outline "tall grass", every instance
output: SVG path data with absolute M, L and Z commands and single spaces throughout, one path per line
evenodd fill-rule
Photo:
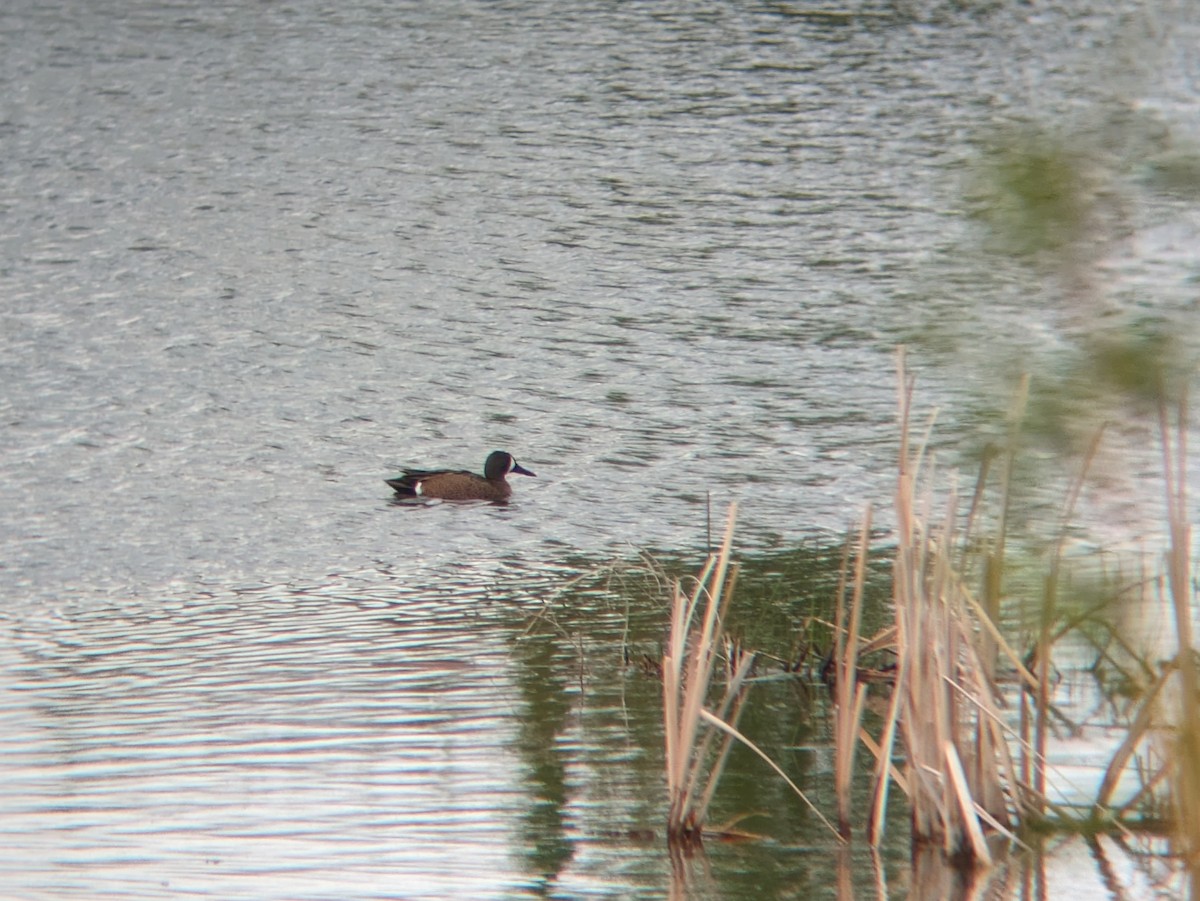
M 934 475 L 925 437 L 914 439 L 911 418 L 912 381 L 905 372 L 903 351 L 899 356 L 900 463 L 895 500 L 896 536 L 893 589 L 897 662 L 895 686 L 877 744 L 859 732 L 877 758 L 867 836 L 879 842 L 890 784 L 900 785 L 910 804 L 914 847 L 933 845 L 960 861 L 988 864 L 988 832 L 1011 836 L 1015 827 L 1039 821 L 1064 829 L 1095 828 L 1132 810 L 1139 799 L 1151 798 L 1166 783 L 1173 817 L 1173 843 L 1189 870 L 1193 898 L 1200 898 L 1200 680 L 1192 630 L 1194 599 L 1190 559 L 1192 548 L 1186 489 L 1187 401 L 1180 401 L 1173 428 L 1165 401 L 1159 415 L 1167 500 L 1168 546 L 1165 557 L 1165 579 L 1179 651 L 1151 682 L 1104 776 L 1093 817 L 1086 818 L 1054 805 L 1047 821 L 1048 738 L 1054 718 L 1063 718 L 1054 705 L 1055 643 L 1073 632 L 1084 618 L 1065 617 L 1058 604 L 1066 569 L 1066 536 L 1104 429 L 1098 429 L 1083 456 L 1081 470 L 1065 497 L 1059 536 L 1051 547 L 1030 654 L 1018 655 L 1000 629 L 999 616 L 1003 587 L 1005 528 L 1015 434 L 1024 396 L 1013 405 L 1010 448 L 1001 477 L 1000 533 L 981 540 L 974 532 L 985 475 L 981 474 L 964 526 L 953 487 L 938 505 L 930 488 Z M 1120 812 L 1108 809 L 1119 779 L 1139 746 L 1157 735 L 1169 734 L 1168 753 L 1157 757 L 1159 765 L 1139 770 L 1144 787 Z M 1021 686 L 1021 728 L 1017 733 L 1007 727 L 995 678 L 999 663 L 1015 674 Z M 853 712 L 853 690 L 839 686 L 838 704 Z M 903 778 L 896 775 L 891 761 L 898 745 L 906 762 Z M 1179 699 L 1175 713 L 1163 714 L 1164 697 Z M 971 554 L 982 555 L 982 571 L 972 576 Z M 853 673 L 853 660 L 849 649 L 841 672 Z M 846 630 L 845 647 L 853 648 L 851 617 Z M 839 742 L 845 741 L 849 728 L 834 728 Z M 838 780 L 839 806 L 846 787 Z M 1141 669 L 1153 676 L 1153 667 L 1144 661 Z M 837 624 L 840 634 L 844 617 L 839 608 Z M 1163 690 L 1175 682 L 1177 694 Z

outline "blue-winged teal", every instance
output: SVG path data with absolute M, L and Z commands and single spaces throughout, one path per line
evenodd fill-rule
M 506 479 L 506 475 L 511 472 L 531 476 L 536 474 L 517 464 L 511 455 L 502 451 L 494 451 L 486 459 L 483 476 L 464 470 L 429 470 L 403 469 L 401 475 L 384 481 L 395 490 L 397 496 L 429 498 L 449 500 L 473 500 L 504 501 L 511 495 L 511 488 Z

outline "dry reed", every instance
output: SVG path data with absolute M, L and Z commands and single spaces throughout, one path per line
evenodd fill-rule
M 925 438 L 914 446 L 910 440 L 912 382 L 906 374 L 902 349 L 898 357 L 900 439 L 899 474 L 895 498 L 897 542 L 893 576 L 893 595 L 898 663 L 895 684 L 877 755 L 868 836 L 873 843 L 881 839 L 894 744 L 899 739 L 906 758 L 906 792 L 910 803 L 913 845 L 938 844 L 946 854 L 987 865 L 992 861 L 984 830 L 1005 829 L 1009 821 L 1010 789 L 1016 782 L 998 710 L 998 697 L 982 655 L 1001 641 L 999 633 L 978 623 L 981 609 L 955 568 L 952 552 L 959 534 L 957 496 L 951 490 L 940 524 L 934 525 L 932 493 L 916 494 L 925 455 Z
M 731 505 L 722 544 L 716 554 L 710 554 L 689 596 L 678 582 L 674 585 L 667 647 L 663 657 L 663 693 L 667 784 L 669 796 L 668 835 L 672 841 L 692 843 L 700 840 L 708 805 L 722 768 L 730 739 L 727 735 L 716 765 L 707 770 L 708 750 L 714 732 L 704 727 L 704 707 L 717 666 L 724 616 L 730 599 L 736 571 L 730 560 L 737 505 Z M 720 707 L 725 714 L 741 695 L 752 663 L 752 655 L 739 655 L 727 680 Z M 704 609 L 700 627 L 693 630 L 692 625 L 703 603 Z
M 667 835 L 672 845 L 693 846 L 702 841 L 707 812 L 735 738 L 765 761 L 789 785 L 828 829 L 834 828 L 775 762 L 737 730 L 755 654 L 738 648 L 724 638 L 724 624 L 738 569 L 730 560 L 737 504 L 730 505 L 723 541 L 717 552 L 709 555 L 689 595 L 678 582 L 674 586 L 667 644 L 662 664 L 666 771 L 669 800 Z M 724 660 L 724 678 L 720 699 L 712 711 L 706 707 L 720 658 Z M 711 745 L 718 734 L 721 738 L 720 748 L 714 753 Z M 692 627 L 703 608 L 699 626 Z
M 835 783 L 838 832 L 845 840 L 851 836 L 851 789 L 857 740 L 866 699 L 867 685 L 858 681 L 858 662 L 866 563 L 871 523 L 871 509 L 867 507 L 858 544 L 848 625 L 846 621 L 846 574 L 848 561 L 844 560 L 838 594 L 835 624 L 834 664 L 836 668 L 834 689 Z
M 1176 844 L 1189 872 L 1192 899 L 1200 898 L 1200 708 L 1200 698 L 1192 629 L 1192 587 L 1190 570 L 1191 530 L 1187 505 L 1187 393 L 1181 390 L 1173 448 L 1169 413 L 1165 399 L 1160 399 L 1159 408 L 1160 439 L 1162 443 L 1166 493 L 1167 519 L 1170 537 L 1167 555 L 1168 584 L 1177 634 L 1178 650 L 1176 661 L 1179 685 L 1179 713 L 1173 759 L 1173 792 Z

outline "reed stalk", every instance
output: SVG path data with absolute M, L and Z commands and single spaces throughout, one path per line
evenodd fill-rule
M 1055 633 L 1054 629 L 1058 614 L 1058 593 L 1061 576 L 1065 543 L 1088 472 L 1098 451 L 1104 430 L 1103 424 L 1094 434 L 1083 460 L 1081 471 L 1070 487 L 1061 518 L 1059 533 L 1046 577 L 1039 620 L 1039 632 L 1035 647 L 1036 674 L 1037 684 L 1035 690 L 1035 726 L 1031 753 L 1025 755 L 1032 765 L 1034 778 L 1032 784 L 1034 798 L 1046 797 L 1046 757 L 1049 732 L 1052 645 L 1062 633 Z M 1037 801 L 1037 815 L 1045 815 L 1044 805 Z M 1027 763 L 1022 769 L 1026 773 L 1030 767 Z
M 991 633 L 999 629 L 1009 521 L 1012 499 L 1012 489 L 1022 425 L 1029 399 L 1030 377 L 1024 374 L 1020 380 L 1007 414 L 1008 435 L 1002 458 L 999 494 L 999 512 L 988 554 L 985 558 L 981 593 L 983 610 L 978 620 L 984 627 L 979 646 L 983 678 L 994 685 L 998 658 L 998 641 Z M 964 551 L 960 571 L 965 571 L 966 548 L 971 544 L 971 531 L 986 483 L 989 467 L 985 459 L 980 471 L 966 525 L 963 542 Z M 979 742 L 978 765 L 985 768 L 999 754 L 1008 754 L 1007 744 L 1003 742 L 997 747 L 992 745 L 992 730 L 980 729 L 977 736 Z M 987 794 L 980 800 L 988 810 L 994 810 L 1002 806 L 1005 800 L 994 791 L 998 781 L 989 774 L 979 772 L 974 775 Z
M 1176 659 L 1179 687 L 1179 713 L 1173 764 L 1173 787 L 1176 841 L 1189 873 L 1191 898 L 1200 899 L 1200 708 L 1200 698 L 1192 626 L 1192 587 L 1190 570 L 1191 530 L 1187 505 L 1187 392 L 1182 390 L 1176 417 L 1174 443 L 1165 393 L 1160 390 L 1159 421 L 1165 479 L 1167 517 L 1170 540 L 1167 556 L 1168 583 L 1177 632 L 1178 652 Z
M 866 567 L 871 523 L 871 509 L 868 505 L 860 532 L 853 581 L 848 624 L 846 624 L 846 560 L 838 593 L 835 623 L 835 696 L 834 719 L 835 749 L 835 785 L 838 831 L 845 840 L 851 836 L 851 792 L 855 755 L 866 697 L 867 685 L 858 683 L 857 668 Z

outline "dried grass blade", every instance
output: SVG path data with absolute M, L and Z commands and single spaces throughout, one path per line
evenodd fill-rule
M 979 821 L 960 758 L 952 742 L 946 741 L 943 746 L 947 772 L 954 796 L 958 803 L 959 812 L 971 843 L 975 859 L 990 867 L 993 861 Z
M 1165 669 L 1144 696 L 1137 714 L 1133 722 L 1129 727 L 1121 744 L 1115 752 L 1106 769 L 1095 803 L 1096 808 L 1106 808 L 1110 806 L 1111 799 L 1126 766 L 1137 746 L 1153 726 L 1156 700 L 1174 670 Z
M 716 728 L 733 736 L 762 759 L 776 774 L 780 776 L 818 818 L 822 824 L 832 832 L 841 841 L 845 842 L 836 829 L 804 793 L 770 757 L 749 739 L 737 730 L 706 710 L 702 710 L 701 715 L 705 721 Z

